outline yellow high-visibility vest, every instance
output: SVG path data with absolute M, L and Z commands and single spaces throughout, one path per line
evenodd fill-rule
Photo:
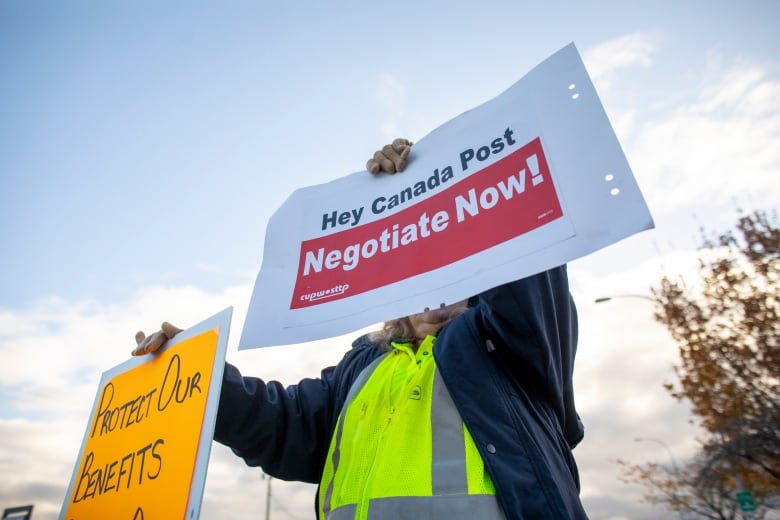
M 496 498 L 494 486 L 471 436 L 463 423 L 437 370 L 432 353 L 435 337 L 428 336 L 415 353 L 411 345 L 393 343 L 393 349 L 364 369 L 351 388 L 334 433 L 320 484 L 318 517 L 322 520 L 377 520 L 407 518 L 440 518 L 501 519 L 505 518 Z

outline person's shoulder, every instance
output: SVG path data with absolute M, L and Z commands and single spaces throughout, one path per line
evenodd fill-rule
M 370 333 L 361 336 L 354 340 L 352 344 L 352 348 L 347 351 L 340 362 L 334 367 L 336 376 L 337 380 L 348 381 L 347 388 L 360 371 L 378 357 L 382 356 L 386 352 L 381 343 L 375 336 Z

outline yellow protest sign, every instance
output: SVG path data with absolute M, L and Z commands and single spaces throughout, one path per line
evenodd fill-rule
M 66 520 L 105 518 L 148 519 L 188 519 L 198 516 L 220 389 L 231 308 L 220 314 L 180 334 L 158 354 L 133 359 L 103 374 L 83 443 L 60 518 Z

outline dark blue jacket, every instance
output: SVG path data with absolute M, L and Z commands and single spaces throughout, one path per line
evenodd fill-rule
M 507 518 L 516 519 L 556 518 L 565 520 L 586 518 L 579 497 L 578 473 L 571 450 L 583 437 L 583 428 L 573 404 L 572 375 L 577 339 L 577 313 L 569 292 L 565 266 L 560 267 L 480 293 L 477 304 L 441 329 L 433 353 L 443 379 L 484 460 Z M 350 386 L 362 369 L 387 349 L 361 336 L 337 366 L 324 369 L 319 379 L 305 379 L 293 386 L 242 376 L 233 365 L 226 365 L 214 439 L 228 446 L 248 464 L 261 466 L 266 473 L 280 479 L 319 483 L 333 430 Z

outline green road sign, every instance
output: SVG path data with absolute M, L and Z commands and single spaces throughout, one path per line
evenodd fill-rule
M 737 493 L 736 497 L 740 507 L 741 511 L 746 512 L 751 512 L 756 510 L 756 505 L 752 493 L 748 491 L 742 491 Z

